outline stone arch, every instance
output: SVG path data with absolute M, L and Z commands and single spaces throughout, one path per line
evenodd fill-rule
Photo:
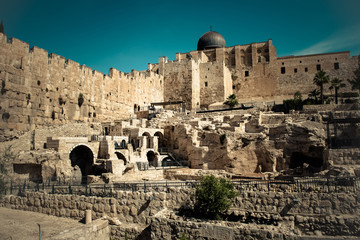
M 150 148 L 151 146 L 151 137 L 150 133 L 146 132 L 145 131 L 142 135 L 142 136 L 146 136 L 147 138 L 146 144 L 146 148 Z
M 162 167 L 173 166 L 178 166 L 177 162 L 175 161 L 170 157 L 165 157 L 161 162 Z
M 115 142 L 114 145 L 115 149 L 127 149 L 127 145 L 125 140 L 120 141 L 122 142 Z
M 117 157 L 119 160 L 123 160 L 124 161 L 124 165 L 126 165 L 127 161 L 126 156 L 125 158 L 124 154 L 120 153 L 122 152 L 116 151 L 115 153 Z
M 146 154 L 149 165 L 150 166 L 158 167 L 157 166 L 157 156 L 155 152 L 150 150 L 150 152 L 149 150 Z
M 120 147 L 123 149 L 127 149 L 127 145 L 125 140 L 123 139 L 120 144 Z
M 162 148 L 165 147 L 164 138 L 163 134 L 159 131 L 157 132 L 153 135 L 158 137 L 158 148 Z
M 84 144 L 78 144 L 71 148 L 70 152 L 69 153 L 69 158 L 71 162 L 71 166 L 73 167 L 77 166 L 80 168 L 81 174 L 83 178 L 87 176 L 87 175 L 91 175 L 94 174 L 93 166 L 94 162 L 94 157 L 95 155 L 92 149 L 88 146 Z

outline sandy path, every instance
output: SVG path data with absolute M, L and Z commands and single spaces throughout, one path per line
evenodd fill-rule
M 37 223 L 39 223 L 41 227 L 41 238 L 45 239 L 67 229 L 81 226 L 82 224 L 77 221 L 72 219 L 62 218 L 47 215 L 39 213 L 24 211 L 9 209 L 0 207 L 0 240 L 22 240 L 39 239 L 38 227 Z

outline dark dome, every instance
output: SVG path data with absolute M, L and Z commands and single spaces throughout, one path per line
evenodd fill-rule
M 197 49 L 198 51 L 201 50 L 217 48 L 221 48 L 226 47 L 226 42 L 223 36 L 217 32 L 213 31 L 210 31 L 202 35 L 198 42 Z

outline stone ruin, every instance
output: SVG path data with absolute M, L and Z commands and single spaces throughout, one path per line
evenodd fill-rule
M 111 182 L 131 180 L 134 172 L 145 170 L 156 170 L 165 178 L 186 180 L 196 178 L 198 170 L 211 171 L 223 171 L 233 179 L 251 176 L 255 178 L 273 178 L 279 175 L 298 176 L 312 176 L 322 171 L 337 167 L 356 177 L 360 170 L 358 163 L 359 150 L 358 105 L 353 105 L 355 110 L 339 111 L 334 110 L 330 111 L 308 110 L 286 114 L 254 109 L 204 113 L 183 113 L 164 110 L 152 119 L 132 119 L 128 121 L 107 122 L 99 124 L 75 123 L 56 127 L 40 128 L 26 134 L 13 141 L 4 142 L 4 146 L 10 146 L 18 153 L 15 161 L 7 166 L 13 180 L 28 180 L 42 182 L 54 178 L 74 178 L 92 182 Z M 188 167 L 194 170 L 173 171 L 167 167 Z

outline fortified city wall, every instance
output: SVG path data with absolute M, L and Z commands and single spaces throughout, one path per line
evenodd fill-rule
M 51 125 L 58 125 L 70 122 L 81 121 L 85 122 L 110 121 L 121 119 L 128 119 L 134 112 L 134 106 L 147 106 L 152 102 L 158 102 L 163 101 L 163 77 L 153 72 L 147 71 L 140 72 L 136 71 L 127 74 L 111 68 L 108 75 L 102 73 L 63 57 L 34 46 L 29 52 L 29 44 L 14 38 L 7 39 L 6 35 L 0 33 L 0 79 L 1 83 L 0 106 L 0 131 L 2 136 L 11 134 L 15 131 L 26 131 L 34 129 L 38 126 Z

